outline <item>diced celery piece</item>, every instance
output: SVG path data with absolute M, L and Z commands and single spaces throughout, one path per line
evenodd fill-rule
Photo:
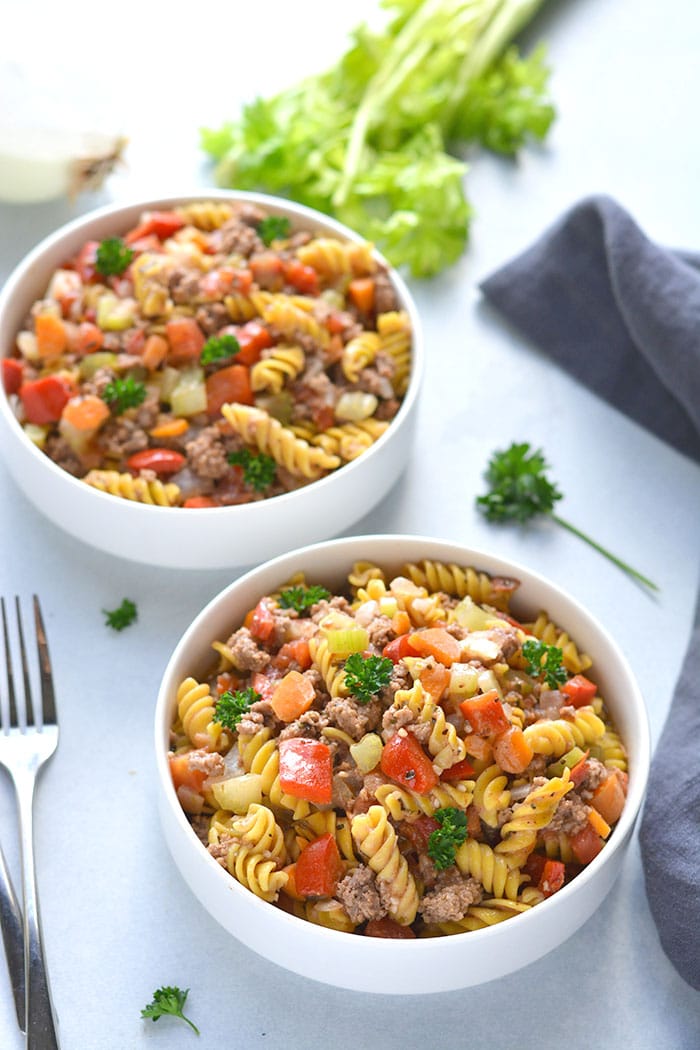
M 256 405 L 265 411 L 284 425 L 288 424 L 292 421 L 293 409 L 293 401 L 291 396 L 288 391 L 283 391 L 279 393 L 263 396 L 256 399 Z
M 591 758 L 595 758 L 601 761 L 603 760 L 603 749 L 599 745 L 595 744 L 591 744 L 589 749 Z
M 483 694 L 493 689 L 497 691 L 500 700 L 503 701 L 503 693 L 499 682 L 493 671 L 486 670 L 479 673 L 478 678 L 478 686 Z
M 358 742 L 351 745 L 349 749 L 352 757 L 358 769 L 363 775 L 368 773 L 377 766 L 381 758 L 383 747 L 383 743 L 380 737 L 374 733 L 367 733 Z
M 119 358 L 116 353 L 105 351 L 99 351 L 88 355 L 81 359 L 78 370 L 80 379 L 83 380 L 92 378 L 99 369 L 117 369 L 119 362 Z
M 181 371 L 179 380 L 170 397 L 170 402 L 172 410 L 176 416 L 190 417 L 206 411 L 207 405 L 207 399 L 204 372 L 202 368 L 196 365 L 185 368 Z
M 471 631 L 486 629 L 493 622 L 493 615 L 488 613 L 479 607 L 469 596 L 465 596 L 452 611 L 451 618 Z
M 556 762 L 551 764 L 547 767 L 547 771 L 550 776 L 561 776 L 566 768 L 572 769 L 584 758 L 586 753 L 576 745 L 560 759 Z
M 211 790 L 219 807 L 238 814 L 245 814 L 252 803 L 260 804 L 262 800 L 262 774 L 247 773 L 240 776 L 234 777 L 212 784 Z
M 450 681 L 448 691 L 450 695 L 462 699 L 470 698 L 476 694 L 478 687 L 479 673 L 475 667 L 465 663 L 453 663 L 450 670 Z
M 129 298 L 121 299 L 112 292 L 105 292 L 99 299 L 97 305 L 97 324 L 102 330 L 111 331 L 119 331 L 127 329 L 133 325 L 136 305 L 135 299 Z
M 159 398 L 162 402 L 169 403 L 173 392 L 180 381 L 181 375 L 180 370 L 170 366 L 165 366 L 158 375 L 159 383 Z
M 31 423 L 27 423 L 22 427 L 26 435 L 38 448 L 43 449 L 50 429 L 50 427 Z
M 370 642 L 367 630 L 361 627 L 352 627 L 352 628 L 332 630 L 328 631 L 326 635 L 329 653 L 336 655 L 348 655 L 365 650 Z
M 379 598 L 379 608 L 380 614 L 390 617 L 394 616 L 398 610 L 398 603 L 396 597 L 389 595 L 384 595 Z

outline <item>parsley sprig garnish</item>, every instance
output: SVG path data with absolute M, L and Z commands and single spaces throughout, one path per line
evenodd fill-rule
M 103 240 L 99 245 L 96 252 L 95 267 L 97 271 L 104 276 L 119 275 L 126 270 L 134 256 L 134 251 L 128 247 L 121 238 L 114 237 Z
M 568 677 L 567 672 L 562 663 L 563 655 L 561 648 L 544 643 L 536 639 L 527 639 L 522 646 L 522 653 L 528 664 L 526 669 L 527 673 L 535 677 L 544 676 L 545 682 L 551 689 L 555 689 L 566 682 Z
M 270 215 L 261 220 L 256 227 L 258 234 L 265 244 L 269 246 L 274 240 L 284 239 L 288 236 L 291 229 L 291 224 L 288 218 L 281 216 Z
M 454 807 L 447 807 L 436 810 L 434 817 L 440 826 L 431 833 L 428 840 L 427 852 L 438 870 L 443 870 L 454 864 L 457 849 L 464 843 L 467 837 L 467 818 L 465 812 Z
M 106 618 L 106 625 L 117 631 L 121 631 L 134 622 L 137 618 L 137 608 L 134 602 L 125 598 L 117 609 L 111 611 L 102 609 L 102 611 Z
M 153 1000 L 141 1012 L 141 1017 L 145 1019 L 150 1018 L 155 1022 L 163 1016 L 168 1015 L 178 1017 L 191 1027 L 199 1037 L 200 1032 L 196 1025 L 182 1012 L 190 989 L 183 990 L 177 987 L 164 986 L 153 992 Z
M 262 492 L 272 484 L 275 480 L 277 464 L 273 458 L 264 453 L 252 453 L 246 448 L 229 454 L 227 458 L 230 464 L 241 466 L 244 472 L 243 477 L 244 482 L 256 491 Z
M 653 590 L 658 590 L 657 585 L 571 524 L 554 513 L 554 504 L 564 496 L 546 476 L 548 465 L 541 450 L 530 451 L 529 442 L 511 444 L 509 448 L 494 452 L 489 462 L 485 477 L 490 486 L 490 491 L 476 499 L 477 505 L 488 520 L 496 522 L 516 521 L 524 523 L 539 515 L 546 515 L 598 551 L 626 573 Z
M 144 384 L 135 380 L 132 375 L 125 378 L 117 377 L 106 385 L 101 395 L 102 399 L 111 407 L 115 414 L 120 415 L 129 408 L 138 407 L 144 400 L 146 396 L 146 388 Z
M 327 600 L 330 596 L 330 592 L 324 587 L 317 585 L 306 586 L 294 586 L 279 592 L 279 605 L 283 608 L 291 608 L 299 612 L 306 611 L 321 600 Z
M 237 338 L 231 333 L 225 333 L 221 335 L 210 337 L 202 348 L 200 356 L 200 364 L 206 365 L 221 361 L 232 357 L 240 351 L 240 344 Z
M 216 702 L 214 712 L 216 721 L 220 723 L 224 728 L 235 730 L 244 714 L 248 712 L 252 704 L 262 699 L 261 695 L 250 686 L 243 690 L 239 690 L 234 693 L 228 690 L 222 694 Z
M 394 664 L 389 658 L 372 655 L 366 657 L 359 653 L 352 653 L 348 658 L 345 664 L 345 684 L 357 701 L 363 704 L 369 703 L 390 680 Z

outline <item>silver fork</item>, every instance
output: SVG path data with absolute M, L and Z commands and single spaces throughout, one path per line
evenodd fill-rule
M 41 700 L 41 719 L 37 721 L 19 602 L 15 597 L 17 644 L 21 662 L 24 704 L 18 707 L 18 692 L 16 688 L 5 603 L 0 597 L 7 678 L 9 725 L 3 713 L 0 737 L 0 763 L 8 772 L 13 782 L 18 806 L 20 831 L 23 916 L 23 980 L 13 970 L 17 953 L 16 940 L 8 957 L 18 1017 L 24 1017 L 20 1027 L 26 1034 L 26 1050 L 59 1050 L 43 947 L 36 881 L 33 841 L 33 803 L 36 780 L 40 769 L 53 754 L 58 744 L 58 731 L 52 675 L 45 631 L 38 598 L 34 595 L 33 600 Z M 9 900 L 4 900 L 0 915 L 11 914 L 9 930 L 2 926 L 5 943 L 13 938 L 13 925 L 18 908 L 6 870 L 0 876 L 0 893 L 10 893 Z M 17 716 L 23 705 L 23 717 Z M 24 992 L 22 1008 L 22 984 Z

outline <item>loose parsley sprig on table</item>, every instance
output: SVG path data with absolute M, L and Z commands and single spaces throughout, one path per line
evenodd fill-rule
M 258 234 L 265 244 L 269 246 L 273 241 L 287 238 L 291 229 L 291 224 L 289 219 L 283 216 L 269 215 L 262 219 L 256 227 Z
M 563 654 L 561 648 L 544 643 L 536 639 L 527 639 L 522 646 L 522 653 L 528 664 L 526 669 L 527 673 L 535 677 L 544 676 L 545 682 L 551 689 L 555 689 L 566 682 L 568 677 L 566 669 L 562 665 Z
M 210 337 L 204 345 L 200 354 L 200 364 L 206 365 L 221 361 L 232 357 L 241 351 L 240 344 L 237 338 L 231 333 L 225 333 L 222 335 Z
M 360 653 L 353 653 L 347 659 L 344 667 L 345 675 L 345 684 L 357 701 L 363 704 L 369 703 L 390 680 L 393 667 L 393 662 L 388 658 L 372 655 L 365 657 Z
M 135 380 L 132 375 L 125 378 L 117 377 L 106 385 L 101 395 L 102 399 L 110 406 L 116 415 L 120 415 L 129 408 L 138 407 L 144 400 L 146 396 L 146 388 L 144 384 Z
M 304 612 L 320 601 L 330 599 L 330 592 L 324 587 L 317 585 L 306 586 L 294 586 L 281 591 L 279 595 L 279 605 L 283 608 L 291 608 L 299 612 Z
M 137 608 L 134 602 L 125 598 L 117 609 L 111 611 L 102 609 L 102 611 L 106 618 L 106 625 L 117 631 L 121 631 L 134 622 L 137 618 Z
M 97 248 L 95 262 L 95 269 L 103 276 L 119 275 L 126 270 L 134 256 L 134 251 L 128 247 L 121 238 L 114 237 L 103 240 Z
M 243 477 L 244 482 L 256 491 L 263 492 L 274 482 L 277 464 L 273 458 L 264 453 L 251 453 L 247 448 L 231 453 L 227 457 L 229 464 L 241 466 L 244 472 Z
M 215 720 L 225 728 L 235 730 L 244 714 L 248 712 L 252 704 L 262 699 L 261 695 L 251 687 L 233 693 L 229 690 L 223 693 L 216 702 L 214 712 Z
M 141 1012 L 141 1017 L 145 1019 L 151 1019 L 155 1022 L 165 1015 L 170 1015 L 181 1019 L 192 1028 L 197 1035 L 201 1034 L 197 1027 L 183 1012 L 184 1005 L 188 995 L 189 989 L 182 990 L 178 987 L 164 986 L 153 992 L 153 1000 Z
M 546 476 L 548 465 L 541 450 L 531 451 L 529 443 L 511 443 L 507 449 L 494 452 L 489 462 L 485 477 L 490 486 L 490 491 L 476 499 L 477 506 L 489 521 L 504 522 L 513 520 L 524 523 L 539 515 L 546 515 L 598 551 L 630 576 L 653 590 L 658 590 L 657 585 L 571 524 L 554 513 L 554 504 L 564 496 Z
M 431 833 L 428 840 L 427 852 L 438 870 L 443 870 L 454 864 L 457 849 L 464 843 L 467 837 L 467 820 L 465 812 L 454 807 L 445 807 L 436 811 L 434 817 L 440 826 Z

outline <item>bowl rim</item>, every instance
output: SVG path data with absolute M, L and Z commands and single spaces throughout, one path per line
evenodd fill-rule
M 38 242 L 16 265 L 0 290 L 0 331 L 4 315 L 34 266 L 62 242 L 77 238 L 85 228 L 109 219 L 131 216 L 135 213 L 195 201 L 222 200 L 242 201 L 258 204 L 276 214 L 288 213 L 296 219 L 335 234 L 339 239 L 356 243 L 366 243 L 366 238 L 332 217 L 289 199 L 252 191 L 205 188 L 201 190 L 113 202 L 91 210 L 65 223 Z M 260 514 L 259 504 L 281 508 L 282 513 L 301 498 L 310 487 L 318 493 L 331 486 L 338 476 L 347 477 L 357 472 L 370 458 L 374 458 L 397 433 L 412 413 L 422 385 L 425 362 L 422 322 L 413 296 L 405 280 L 380 251 L 373 247 L 373 256 L 386 268 L 404 309 L 409 315 L 412 335 L 411 368 L 408 385 L 397 412 L 384 433 L 356 458 L 323 476 L 297 488 L 260 501 L 210 508 L 188 508 L 188 514 L 195 520 L 202 515 L 236 514 L 240 527 L 245 528 L 245 518 Z M 91 495 L 112 507 L 115 497 L 96 488 L 84 484 L 53 461 L 26 437 L 13 412 L 9 398 L 0 384 L 0 422 L 4 422 L 18 441 L 22 442 L 27 454 L 76 492 L 89 488 Z M 149 514 L 163 524 L 184 508 L 154 506 L 130 500 L 121 500 L 120 513 L 135 515 Z M 0 360 L 6 356 L 0 349 Z
M 603 850 L 559 891 L 527 911 L 514 916 L 505 925 L 510 927 L 512 919 L 518 920 L 518 930 L 525 930 L 525 923 L 539 922 L 580 894 L 627 844 L 643 803 L 649 775 L 651 744 L 649 714 L 640 687 L 629 663 L 614 637 L 586 607 L 562 587 L 518 561 L 440 537 L 401 533 L 343 537 L 310 544 L 278 556 L 250 569 L 213 596 L 194 618 L 177 643 L 163 672 L 155 708 L 155 745 L 159 800 L 195 848 L 191 855 L 200 857 L 204 869 L 240 898 L 242 907 L 247 902 L 254 912 L 270 917 L 269 908 L 273 908 L 280 921 L 292 923 L 295 929 L 312 927 L 315 934 L 338 946 L 346 942 L 349 934 L 308 922 L 264 901 L 233 879 L 207 851 L 195 834 L 177 798 L 168 769 L 166 742 L 174 696 L 172 678 L 178 662 L 188 649 L 192 638 L 206 621 L 229 602 L 239 588 L 243 588 L 258 576 L 267 575 L 288 561 L 311 558 L 318 552 L 337 551 L 347 563 L 358 559 L 345 552 L 355 549 L 359 555 L 367 544 L 380 541 L 387 546 L 386 561 L 391 561 L 390 545 L 408 542 L 417 546 L 416 560 L 431 557 L 426 549 L 445 548 L 471 559 L 460 562 L 492 573 L 497 567 L 519 579 L 522 585 L 542 587 L 582 618 L 590 629 L 604 640 L 624 677 L 639 736 L 634 773 L 623 812 Z M 434 938 L 398 939 L 368 938 L 374 943 L 384 945 L 371 951 L 429 952 Z M 478 930 L 450 935 L 450 943 L 469 935 L 468 944 L 473 945 L 503 936 L 503 922 Z M 482 562 L 495 563 L 494 569 L 485 567 Z M 193 892 L 203 906 L 201 894 Z M 443 560 L 434 555 L 431 560 Z

